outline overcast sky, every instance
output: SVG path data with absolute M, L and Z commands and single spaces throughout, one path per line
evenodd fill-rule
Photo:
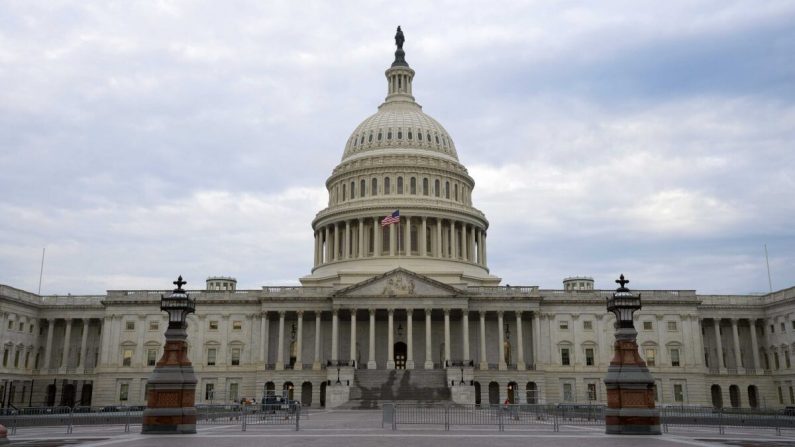
M 324 182 L 341 157 L 348 135 L 380 104 L 386 93 L 384 71 L 393 59 L 395 26 L 403 25 L 408 63 L 416 70 L 414 93 L 423 110 L 441 122 L 454 138 L 460 158 L 476 181 L 473 201 L 488 217 L 490 271 L 508 284 L 560 288 L 562 277 L 592 275 L 598 288 L 612 288 L 619 273 L 625 273 L 639 289 L 696 289 L 701 293 L 767 292 L 764 247 L 767 243 L 774 290 L 795 285 L 795 1 L 703 1 L 497 2 L 433 1 L 347 2 L 15 1 L 0 2 L 0 283 L 36 292 L 42 248 L 47 247 L 42 294 L 101 293 L 108 289 L 163 289 L 180 273 L 197 289 L 208 275 L 235 276 L 240 288 L 293 284 L 312 269 L 312 217 L 327 203 Z

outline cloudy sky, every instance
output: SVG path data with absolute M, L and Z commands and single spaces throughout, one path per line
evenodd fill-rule
M 178 273 L 200 288 L 208 275 L 236 276 L 240 288 L 293 284 L 310 271 L 312 259 L 311 219 L 326 203 L 325 180 L 340 159 L 345 141 L 358 123 L 374 112 L 387 91 L 383 72 L 392 60 L 395 25 L 404 26 L 407 59 L 417 73 L 414 86 L 418 102 L 453 135 L 462 161 L 476 181 L 473 199 L 490 220 L 490 269 L 508 284 L 560 288 L 563 276 L 589 275 L 604 289 L 623 271 L 637 288 L 695 289 L 703 293 L 766 292 L 768 285 L 763 244 L 768 245 L 774 290 L 795 284 L 795 1 L 678 1 L 523 2 L 407 1 L 374 2 L 236 1 L 5 1 L 0 4 L 0 283 L 36 292 L 42 248 L 47 247 L 42 293 L 101 293 L 106 289 L 166 288 Z

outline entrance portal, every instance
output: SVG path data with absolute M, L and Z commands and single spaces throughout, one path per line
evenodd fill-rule
M 406 367 L 407 345 L 403 342 L 398 342 L 394 344 L 394 360 L 396 369 L 405 369 Z

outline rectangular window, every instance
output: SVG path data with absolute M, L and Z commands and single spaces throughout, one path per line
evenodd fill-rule
M 561 351 L 561 359 L 562 365 L 567 366 L 571 365 L 570 364 L 570 356 L 569 349 L 567 348 L 562 348 Z
M 125 328 L 127 331 L 131 331 L 135 330 L 135 322 L 133 321 L 126 321 L 125 324 Z
M 645 331 L 649 331 L 653 329 L 652 322 L 650 321 L 644 321 L 643 324 L 643 330 Z
M 123 361 L 122 366 L 131 366 L 132 359 L 134 350 L 130 349 L 125 349 L 123 352 Z
M 597 388 L 595 383 L 588 383 L 587 386 L 588 396 L 588 400 L 591 401 L 596 401 L 597 399 Z
M 678 403 L 683 403 L 684 401 L 683 385 L 681 384 L 673 384 L 674 401 Z
M 2 362 L 3 367 L 7 367 L 8 363 L 9 351 L 8 349 L 5 349 L 3 355 L 3 364 Z
M 592 321 L 588 320 L 587 320 L 583 322 L 583 329 L 586 330 L 592 330 L 593 328 Z
M 29 368 L 29 366 L 30 352 L 26 352 L 25 359 L 24 367 L 25 369 Z
M 677 331 L 677 322 L 675 321 L 668 321 L 667 323 L 668 331 Z
M 781 386 L 778 386 L 778 395 L 779 403 L 783 405 L 784 403 L 783 393 L 782 388 Z
M 29 326 L 29 333 L 31 333 L 32 334 L 34 330 L 34 325 L 32 324 L 30 325 Z
M 127 383 L 121 383 L 119 387 L 119 401 L 124 402 L 128 401 L 129 389 L 129 384 Z
M 233 348 L 231 351 L 231 365 L 236 366 L 240 365 L 240 356 L 241 352 L 240 348 Z
M 775 333 L 775 327 L 772 323 L 770 326 L 770 334 Z
M 150 320 L 149 323 L 149 330 L 152 331 L 158 331 L 159 329 L 159 322 L 156 320 Z
M 568 330 L 569 327 L 568 322 L 569 321 L 560 321 L 559 324 L 559 329 L 562 330 Z
M 646 362 L 647 366 L 655 366 L 656 356 L 656 349 L 652 348 L 647 348 L 643 351 L 645 352 Z
M 776 351 L 774 354 L 774 360 L 775 368 L 776 370 L 780 369 L 780 364 L 779 355 Z
M 594 364 L 594 352 L 593 348 L 586 348 L 585 350 L 586 364 L 588 366 L 593 366 Z
M 22 332 L 24 331 L 25 324 L 24 322 L 20 322 L 19 325 L 19 331 Z M 783 323 L 782 324 L 783 326 Z
M 18 349 L 15 353 L 14 360 L 14 367 L 17 368 L 19 367 L 20 354 L 21 354 L 19 350 Z
M 563 386 L 563 400 L 566 402 L 572 402 L 574 399 L 573 392 L 573 388 L 572 384 L 568 383 L 564 383 Z
M 207 351 L 207 365 L 210 366 L 215 366 L 216 364 L 216 349 L 214 348 L 209 348 Z
M 791 368 L 791 363 L 789 351 L 784 351 L 785 363 L 787 369 Z
M 228 396 L 230 400 L 235 401 L 238 399 L 238 383 L 234 382 L 229 384 L 229 390 L 229 396 Z
M 238 320 L 234 321 L 232 326 L 233 331 L 241 331 L 242 329 L 242 321 Z
M 679 367 L 680 365 L 680 355 L 679 349 L 675 348 L 670 349 L 671 366 L 675 367 Z
M 780 324 L 781 332 L 785 332 L 786 331 L 785 327 L 785 323 L 781 322 Z
M 205 386 L 205 400 L 211 401 L 214 400 L 214 384 L 212 383 L 206 383 Z
M 148 349 L 147 352 L 147 366 L 155 366 L 157 361 L 157 349 Z
M 14 321 L 13 320 L 9 320 L 7 325 L 7 329 L 12 330 L 13 330 L 14 325 Z
M 216 331 L 214 330 L 218 330 L 218 321 L 216 320 L 210 320 L 209 323 L 209 330 Z

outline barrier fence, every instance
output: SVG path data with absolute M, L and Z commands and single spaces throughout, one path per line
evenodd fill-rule
M 476 405 L 432 405 L 402 404 L 393 402 L 384 404 L 382 426 L 390 425 L 394 431 L 400 425 L 438 425 L 449 431 L 451 426 L 494 426 L 501 432 L 507 426 L 540 426 L 557 432 L 566 426 L 605 426 L 605 406 L 599 405 L 531 404 L 478 406 Z M 717 429 L 722 435 L 726 428 L 761 429 L 773 429 L 779 435 L 788 430 L 795 430 L 795 415 L 790 415 L 774 410 L 732 409 L 718 409 L 698 407 L 665 407 L 659 409 L 662 429 L 667 433 L 672 426 L 691 427 L 707 427 Z
M 73 433 L 74 428 L 80 426 L 118 426 L 126 432 L 130 432 L 130 425 L 142 425 L 144 407 L 137 406 L 72 407 L 62 406 L 60 407 L 26 407 L 1 410 L 0 415 L 0 424 L 5 425 L 11 435 L 16 435 L 18 428 L 37 427 L 63 427 L 68 435 Z M 235 404 L 213 405 L 196 405 L 196 425 L 221 425 L 240 426 L 242 431 L 246 431 L 249 425 L 259 426 L 278 425 L 294 425 L 296 432 L 300 427 L 300 421 L 302 410 L 300 403 L 292 401 L 288 403 L 245 405 Z

